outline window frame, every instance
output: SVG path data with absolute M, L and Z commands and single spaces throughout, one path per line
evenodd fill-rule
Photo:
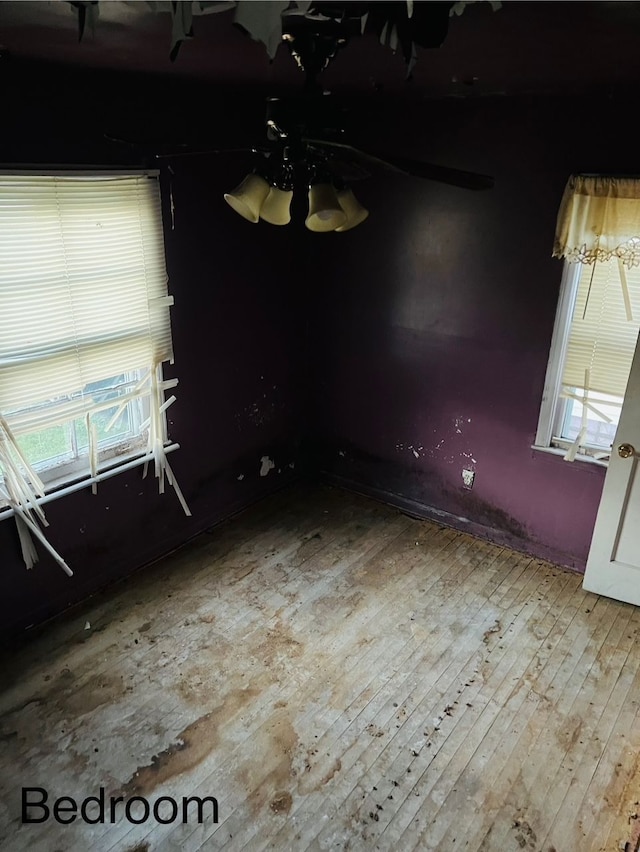
M 564 416 L 565 401 L 559 397 L 561 387 L 562 371 L 567 350 L 569 334 L 577 295 L 580 271 L 579 264 L 564 261 L 562 276 L 545 379 L 543 394 L 534 446 L 543 449 L 552 447 L 554 427 Z
M 535 440 L 532 449 L 563 457 L 572 445 L 573 441 L 561 437 L 561 425 L 565 418 L 569 400 L 561 398 L 562 376 L 576 300 L 577 300 L 582 264 L 569 261 L 565 259 L 563 269 L 546 372 L 545 381 Z M 603 448 L 587 444 L 580 447 L 574 460 L 598 465 L 607 468 L 609 461 L 608 457 L 602 458 Z

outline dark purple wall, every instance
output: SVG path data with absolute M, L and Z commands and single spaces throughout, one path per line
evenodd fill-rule
M 172 161 L 176 230 L 171 230 L 167 214 L 165 240 L 170 289 L 176 300 L 171 312 L 176 365 L 166 367 L 165 376 L 178 376 L 177 401 L 168 411 L 170 437 L 182 447 L 168 458 L 194 515 L 186 518 L 170 486 L 162 497 L 152 476 L 142 481 L 141 468 L 101 483 L 96 497 L 86 490 L 50 503 L 46 508 L 49 538 L 76 573 L 72 580 L 39 548 L 42 560 L 29 572 L 22 563 L 14 521 L 0 522 L 0 624 L 9 634 L 48 617 L 184 542 L 190 537 L 296 477 L 300 434 L 299 289 L 294 285 L 295 242 L 289 229 L 251 225 L 229 209 L 222 198 L 247 172 L 247 161 L 239 158 L 195 157 Z M 105 130 L 140 132 L 147 116 L 150 125 L 166 124 L 165 132 L 175 138 L 181 130 L 154 109 L 154 85 L 135 81 L 123 87 L 85 77 L 77 79 L 75 111 L 68 106 L 62 119 L 55 114 L 60 104 L 53 96 L 56 86 L 50 74 L 33 78 L 21 74 L 15 82 L 23 85 L 6 110 L 0 161 L 7 163 L 134 163 L 140 156 L 139 149 L 105 144 L 101 137 Z M 269 455 L 277 466 L 265 477 L 259 476 L 261 455 Z M 190 95 L 186 88 L 176 103 L 175 116 L 188 112 Z M 63 74 L 56 81 L 61 90 L 73 91 L 73 81 Z M 168 204 L 168 173 L 163 160 L 164 204 Z M 196 97 L 190 107 L 197 111 L 202 101 Z
M 605 470 L 532 451 L 563 265 L 551 257 L 556 213 L 566 179 L 572 171 L 633 172 L 637 162 L 631 141 L 610 124 L 585 123 L 579 118 L 589 113 L 589 103 L 580 100 L 472 98 L 466 100 L 417 104 L 388 112 L 378 126 L 394 129 L 394 140 L 371 134 L 368 145 L 495 175 L 495 189 L 476 193 L 427 182 L 420 184 L 399 178 L 363 182 L 356 191 L 371 212 L 368 220 L 356 230 L 306 241 L 317 275 L 314 300 L 314 382 L 317 392 L 312 448 L 327 478 L 398 504 L 417 514 L 438 518 L 581 570 L 585 563 Z M 461 474 L 463 467 L 477 471 L 473 490 L 464 489 Z M 608 110 L 624 109 L 624 102 L 608 98 Z

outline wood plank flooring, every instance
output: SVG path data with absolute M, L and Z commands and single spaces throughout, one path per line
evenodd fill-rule
M 142 852 L 161 850 L 441 850 L 578 852 L 640 849 L 640 609 L 582 592 L 580 576 L 435 524 L 414 520 L 372 501 L 327 488 L 280 493 L 40 630 L 4 657 L 0 720 L 0 848 L 10 850 Z M 106 799 L 122 796 L 112 821 L 101 821 L 95 804 L 66 825 L 53 819 L 53 800 L 68 795 L 79 804 L 103 788 Z M 43 788 L 48 793 L 49 819 L 22 823 L 21 788 Z M 210 803 L 199 822 L 194 803 L 182 823 L 183 797 L 216 797 L 217 823 Z M 33 806 L 25 816 L 39 818 L 45 811 Z

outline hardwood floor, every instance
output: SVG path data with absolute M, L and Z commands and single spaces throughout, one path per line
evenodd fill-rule
M 638 852 L 640 832 L 640 609 L 582 592 L 580 576 L 435 524 L 413 520 L 388 507 L 331 489 L 282 492 L 44 628 L 5 657 L 0 713 L 0 847 L 9 850 L 85 850 L 141 852 L 160 850 L 454 850 L 568 852 L 595 850 Z M 54 820 L 53 800 L 66 795 L 79 804 L 103 788 L 107 804 L 104 822 L 95 803 L 68 825 Z M 41 823 L 21 821 L 22 787 L 46 790 L 49 818 Z M 183 797 L 216 797 L 218 812 L 206 801 L 200 823 L 194 801 L 182 823 Z M 70 801 L 57 815 L 67 821 L 74 815 Z M 110 822 L 108 800 L 122 795 Z M 30 807 L 25 816 L 42 818 L 43 807 Z M 37 803 L 44 794 L 31 791 L 28 801 Z

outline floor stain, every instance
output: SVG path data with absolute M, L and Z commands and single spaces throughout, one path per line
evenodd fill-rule
M 114 703 L 125 694 L 127 690 L 122 676 L 106 674 L 92 675 L 87 681 L 72 689 L 67 689 L 65 695 L 59 697 L 56 702 L 68 712 L 76 716 L 80 716 L 89 713 L 103 705 Z
M 286 791 L 278 791 L 270 803 L 270 808 L 275 814 L 286 813 L 290 811 L 292 804 L 292 797 L 290 793 Z
M 335 775 L 342 769 L 341 759 L 337 758 L 332 758 L 328 755 L 323 755 L 320 760 L 316 761 L 315 756 L 312 749 L 308 756 L 305 766 L 305 772 L 300 778 L 298 785 L 298 789 L 300 793 L 305 795 L 316 791 L 332 780 Z
M 494 625 L 483 633 L 483 643 L 488 646 L 490 635 L 497 633 L 501 630 L 501 626 L 500 622 L 497 618 Z
M 573 714 L 563 721 L 556 731 L 556 737 L 558 744 L 568 752 L 575 746 L 581 734 L 583 722 L 581 717 L 577 714 Z
M 106 673 L 92 675 L 82 683 L 69 668 L 64 668 L 57 676 L 48 682 L 46 690 L 15 707 L 8 709 L 2 716 L 6 726 L 13 716 L 17 722 L 18 733 L 24 733 L 22 729 L 32 727 L 24 722 L 29 712 L 37 710 L 38 725 L 42 725 L 54 709 L 68 717 L 80 717 L 89 713 L 104 705 L 115 703 L 128 692 L 123 676 Z
M 298 736 L 288 715 L 280 711 L 268 723 L 256 731 L 251 741 L 251 754 L 247 756 L 247 762 L 238 773 L 243 789 L 249 792 L 248 803 L 254 816 L 261 810 L 267 802 L 272 802 L 276 798 L 281 799 L 285 792 L 295 781 L 296 772 L 293 765 L 299 746 Z
M 386 731 L 372 723 L 367 726 L 366 731 L 371 737 L 379 738 L 385 735 Z
M 304 650 L 304 645 L 292 634 L 291 630 L 278 619 L 274 625 L 266 632 L 265 637 L 256 647 L 252 654 L 263 664 L 271 669 L 288 668 L 292 661 L 300 657 Z
M 252 564 L 247 562 L 247 565 L 230 567 L 227 571 L 226 585 L 231 587 L 237 584 L 250 575 L 259 567 L 260 563 L 257 561 Z
M 232 649 L 228 643 L 216 642 L 214 654 L 208 654 L 203 651 L 195 655 L 196 662 L 181 672 L 177 684 L 173 687 L 184 700 L 198 708 L 210 706 L 212 697 L 216 696 L 219 692 L 222 669 L 221 660 L 231 659 Z
M 257 696 L 258 690 L 251 688 L 231 692 L 222 704 L 210 712 L 202 716 L 185 728 L 177 738 L 176 742 L 152 757 L 150 764 L 140 767 L 122 787 L 122 793 L 126 795 L 139 794 L 147 794 L 168 780 L 192 769 L 204 760 L 218 744 L 220 739 L 220 728 L 234 717 L 240 709 Z
M 611 833 L 611 838 L 615 838 L 618 842 L 619 847 L 627 852 L 640 852 L 640 804 L 637 793 L 640 781 L 640 753 L 625 747 L 620 756 L 620 760 L 615 769 L 602 797 L 607 806 L 614 808 L 617 812 L 615 826 Z
M 531 847 L 535 847 L 537 836 L 527 821 L 516 817 L 513 821 L 512 827 L 516 832 L 515 839 L 520 848 Z
M 343 620 L 350 617 L 361 608 L 361 604 L 365 604 L 371 599 L 361 590 L 355 590 L 349 593 L 339 594 L 332 594 L 318 599 L 315 603 L 313 614 L 313 619 L 325 625 L 327 618 L 336 617 L 339 613 L 339 618 Z
M 354 702 L 354 685 L 351 681 L 347 681 L 340 679 L 333 685 L 331 694 L 329 700 L 331 706 L 335 709 L 343 711 Z M 374 687 L 368 686 L 357 695 L 358 706 L 362 706 L 367 703 L 373 696 L 375 692 Z

